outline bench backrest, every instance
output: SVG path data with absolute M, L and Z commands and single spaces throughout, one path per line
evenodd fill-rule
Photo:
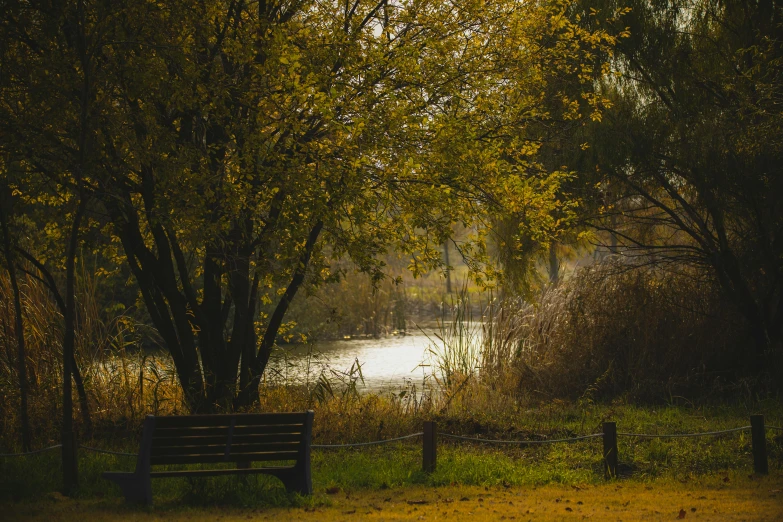
M 138 465 L 149 470 L 149 465 L 236 462 L 299 460 L 308 455 L 312 429 L 313 411 L 298 413 L 280 413 L 166 416 L 160 417 L 148 416 L 144 424 L 144 432 Z M 149 455 L 146 463 L 143 455 Z

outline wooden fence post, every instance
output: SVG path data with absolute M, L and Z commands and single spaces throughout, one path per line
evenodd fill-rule
M 64 494 L 69 496 L 73 494 L 75 488 L 78 484 L 78 443 L 74 431 L 64 431 L 62 434 L 62 458 L 64 485 Z
M 605 474 L 605 478 L 613 478 L 617 476 L 618 458 L 616 422 L 603 422 L 603 451 Z
M 431 473 L 435 471 L 436 467 L 436 439 L 437 429 L 435 421 L 424 421 L 423 440 L 423 471 L 426 473 Z
M 751 415 L 750 419 L 751 423 L 752 448 L 754 463 L 754 469 L 755 473 L 764 474 L 768 474 L 768 466 L 764 419 L 764 415 Z

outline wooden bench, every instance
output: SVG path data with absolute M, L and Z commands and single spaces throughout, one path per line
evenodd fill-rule
M 127 501 L 152 504 L 151 478 L 195 477 L 261 473 L 275 476 L 282 481 L 288 491 L 308 495 L 312 493 L 310 453 L 313 411 L 300 413 L 281 413 L 169 416 L 147 416 L 144 422 L 142 440 L 137 460 L 135 472 L 104 472 L 103 477 L 119 484 Z M 236 463 L 233 469 L 209 469 L 152 471 L 152 466 L 179 464 L 214 464 L 218 463 Z M 251 468 L 251 462 L 267 462 L 272 461 L 294 461 L 294 465 Z

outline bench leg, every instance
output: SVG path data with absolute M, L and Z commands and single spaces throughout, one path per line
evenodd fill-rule
M 118 484 L 127 502 L 135 503 L 139 503 L 147 505 L 152 505 L 151 477 L 147 474 L 106 472 L 102 474 L 103 478 L 110 480 Z
M 311 475 L 308 468 L 306 469 L 300 469 L 280 470 L 273 473 L 272 474 L 282 481 L 288 493 L 297 493 L 303 495 L 312 495 L 312 484 Z

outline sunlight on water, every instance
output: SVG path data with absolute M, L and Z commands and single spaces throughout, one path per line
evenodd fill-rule
M 407 334 L 386 337 L 329 341 L 321 341 L 313 345 L 292 345 L 279 348 L 274 354 L 267 371 L 267 379 L 284 383 L 311 383 L 317 380 L 322 371 L 332 380 L 345 377 L 358 359 L 365 385 L 359 385 L 359 391 L 370 392 L 397 389 L 411 383 L 418 386 L 431 378 L 436 362 L 430 350 L 441 343 L 436 336 L 436 328 L 430 327 Z
M 429 338 L 418 331 L 416 334 L 401 335 L 375 339 L 356 339 L 319 342 L 315 345 L 301 345 L 287 346 L 277 350 L 268 370 L 268 376 L 274 375 L 283 382 L 294 383 L 315 382 L 323 370 L 330 379 L 338 379 L 349 371 L 358 359 L 364 381 L 364 387 L 360 387 L 360 391 L 378 391 L 400 387 L 409 381 L 419 384 L 431 373 L 428 352 Z

